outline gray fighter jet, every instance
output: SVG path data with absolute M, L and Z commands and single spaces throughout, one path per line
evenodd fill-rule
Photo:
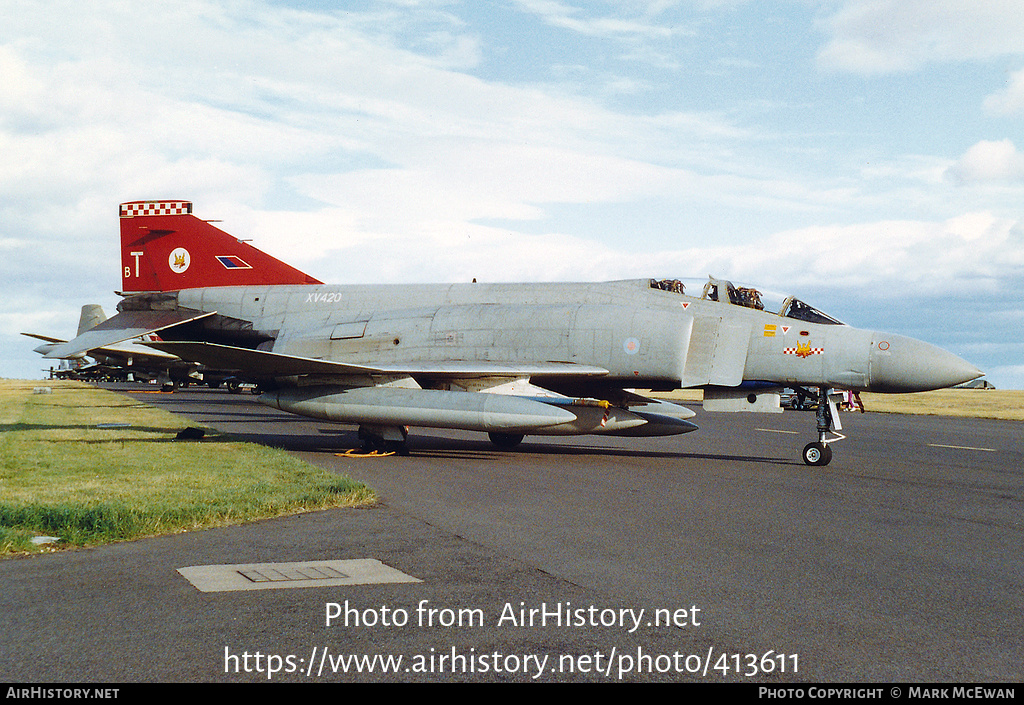
M 117 315 L 46 355 L 55 358 L 145 335 L 160 336 L 148 346 L 217 369 L 236 369 L 265 390 L 260 401 L 279 409 L 326 420 L 356 424 L 367 445 L 405 451 L 409 425 L 487 432 L 496 447 L 513 448 L 527 435 L 597 434 L 627 436 L 672 435 L 696 430 L 690 408 L 638 394 L 637 389 L 703 388 L 705 410 L 778 412 L 781 389 L 798 388 L 817 397 L 817 439 L 804 447 L 803 461 L 814 466 L 829 463 L 840 426 L 829 389 L 899 393 L 948 387 L 979 377 L 982 372 L 957 356 L 926 343 L 899 335 L 853 328 L 793 297 L 768 311 L 758 291 L 712 278 L 690 296 L 681 281 L 651 279 L 589 283 L 398 285 L 352 286 L 326 285 L 193 216 L 189 201 L 140 201 L 120 205 L 122 296 Z

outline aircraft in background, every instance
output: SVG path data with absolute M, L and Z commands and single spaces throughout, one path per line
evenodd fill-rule
M 236 373 L 230 372 L 207 370 L 196 363 L 183 360 L 175 355 L 147 347 L 144 343 L 160 340 L 155 334 L 146 334 L 137 338 L 75 352 L 61 358 L 73 364 L 55 373 L 59 376 L 87 380 L 109 380 L 124 381 L 133 378 L 137 381 L 156 380 L 167 391 L 190 384 L 206 384 L 215 388 L 227 379 L 230 385 Z M 77 335 L 81 335 L 106 321 L 107 316 L 99 304 L 85 304 L 81 310 Z M 33 350 L 49 358 L 53 350 L 67 343 L 65 339 L 33 333 L 21 333 L 23 335 L 45 341 Z
M 62 359 L 63 364 L 56 374 L 62 378 L 66 377 L 79 378 L 89 378 L 89 372 L 97 363 L 87 360 L 86 352 L 82 351 Z M 107 319 L 100 306 L 92 304 L 82 306 L 77 332 L 78 336 Z M 41 334 L 23 332 L 22 335 L 44 341 L 45 342 L 32 350 L 42 355 L 46 355 L 60 345 L 68 343 L 66 339 L 49 336 Z M 80 369 L 84 377 L 78 377 Z M 51 378 L 55 372 L 51 367 Z
M 963 359 L 927 343 L 898 335 L 853 328 L 793 297 L 775 311 L 765 310 L 758 291 L 711 278 L 699 296 L 687 295 L 680 281 L 650 279 L 593 283 L 395 285 L 328 286 L 197 218 L 186 201 L 138 201 L 120 205 L 122 299 L 117 315 L 47 354 L 56 358 L 146 335 L 159 335 L 146 346 L 218 369 L 237 369 L 265 390 L 259 400 L 278 409 L 316 418 L 357 424 L 366 445 L 405 451 L 408 426 L 452 428 L 486 432 L 499 448 L 513 448 L 527 435 L 667 436 L 696 430 L 690 408 L 641 395 L 636 389 L 703 388 L 705 410 L 778 412 L 781 388 L 799 388 L 818 399 L 817 439 L 804 447 L 803 460 L 810 465 L 827 465 L 841 425 L 829 389 L 899 393 L 949 387 L 982 375 Z

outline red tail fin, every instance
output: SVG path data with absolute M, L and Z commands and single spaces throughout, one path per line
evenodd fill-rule
M 121 257 L 122 261 L 122 292 L 167 291 L 207 287 L 294 284 L 322 284 L 318 280 L 278 260 L 192 215 L 192 203 L 183 201 L 139 201 L 120 204 Z

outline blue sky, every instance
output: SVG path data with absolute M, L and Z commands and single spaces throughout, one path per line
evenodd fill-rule
M 20 331 L 72 336 L 83 303 L 100 303 L 111 313 L 118 300 L 117 203 L 146 198 L 191 199 L 197 215 L 330 283 L 603 280 L 639 277 L 719 277 L 799 296 L 853 325 L 908 334 L 946 347 L 981 367 L 998 387 L 1024 388 L 1024 42 L 1024 18 L 1017 3 L 938 0 L 695 0 L 632 2 L 381 0 L 341 3 L 178 0 L 134 3 L 0 2 L 0 376 L 38 378 L 44 365 Z

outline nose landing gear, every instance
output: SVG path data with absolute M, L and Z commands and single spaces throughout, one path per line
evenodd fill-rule
M 816 414 L 818 441 L 807 444 L 803 449 L 802 458 L 807 465 L 814 466 L 825 466 L 830 463 L 833 453 L 829 444 L 846 437 L 836 432 L 841 429 L 838 410 L 829 396 L 829 389 L 821 386 L 817 391 L 818 402 Z M 828 433 L 833 433 L 836 437 L 828 438 Z

